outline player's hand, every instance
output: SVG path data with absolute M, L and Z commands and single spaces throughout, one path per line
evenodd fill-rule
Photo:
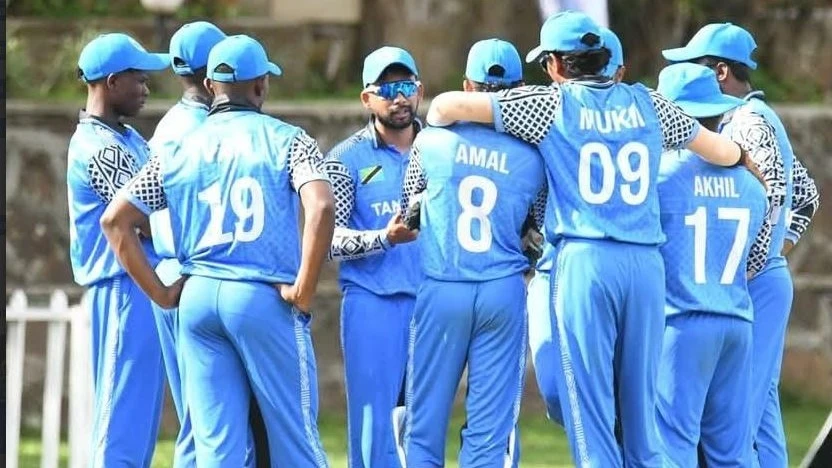
M 751 172 L 761 183 L 766 190 L 768 189 L 767 184 L 762 174 L 756 164 L 753 160 L 744 149 L 741 148 L 741 157 L 739 163 Z
M 421 201 L 417 200 L 409 206 L 407 211 L 405 220 L 404 221 L 407 227 L 412 231 L 418 231 L 420 228 L 420 221 Z
M 410 230 L 403 220 L 401 213 L 397 213 L 388 221 L 386 237 L 389 242 L 394 245 L 406 243 L 414 241 L 418 234 L 414 231 Z
M 311 298 L 302 298 L 296 285 L 284 284 L 276 284 L 277 288 L 283 300 L 291 304 L 302 313 L 308 314 L 311 307 Z
M 189 276 L 182 276 L 174 282 L 174 283 L 160 291 L 159 297 L 153 300 L 161 307 L 165 309 L 172 309 L 178 307 L 183 287 Z

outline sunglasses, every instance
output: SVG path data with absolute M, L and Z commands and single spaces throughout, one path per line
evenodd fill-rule
M 388 82 L 378 85 L 373 89 L 368 90 L 368 92 L 375 94 L 383 99 L 392 101 L 401 93 L 406 99 L 414 96 L 418 91 L 419 86 L 417 82 L 409 80 L 404 80 L 402 81 Z

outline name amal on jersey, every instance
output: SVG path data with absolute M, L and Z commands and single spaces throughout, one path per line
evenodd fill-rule
M 458 147 L 455 162 L 468 165 L 476 166 L 495 171 L 504 174 L 509 174 L 507 167 L 507 153 L 494 150 L 490 150 L 486 148 L 480 148 L 472 145 L 460 144 Z
M 635 104 L 632 104 L 626 108 L 608 109 L 603 111 L 591 108 L 581 107 L 580 112 L 580 130 L 593 130 L 603 134 L 645 127 L 646 125 L 643 117 Z
M 694 196 L 718 198 L 740 198 L 740 195 L 737 193 L 734 178 L 730 177 L 716 176 L 694 176 Z

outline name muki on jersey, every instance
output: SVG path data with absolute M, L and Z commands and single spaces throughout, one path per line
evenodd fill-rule
M 645 121 L 638 108 L 634 103 L 625 108 L 621 107 L 614 109 L 599 110 L 585 107 L 581 107 L 580 112 L 580 130 L 585 130 L 596 131 L 603 134 L 638 128 L 642 128 L 646 126 Z

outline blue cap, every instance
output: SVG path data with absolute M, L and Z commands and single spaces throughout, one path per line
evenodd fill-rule
M 265 49 L 258 41 L 247 35 L 234 35 L 226 38 L 214 46 L 209 53 L 207 65 L 207 77 L 213 81 L 230 83 L 255 79 L 270 73 L 278 76 L 282 74 L 282 70 L 275 64 L 269 61 Z M 216 68 L 223 64 L 227 65 L 233 70 L 230 72 L 216 72 Z
M 572 52 L 594 50 L 600 49 L 604 44 L 602 39 L 600 26 L 587 15 L 578 11 L 567 10 L 549 17 L 542 26 L 540 33 L 540 44 L 526 55 L 526 62 L 536 62 L 544 53 L 549 51 Z
M 730 23 L 712 23 L 701 28 L 690 40 L 686 46 L 662 51 L 664 58 L 672 62 L 682 62 L 689 61 L 706 56 L 712 56 L 730 60 L 744 64 L 752 69 L 756 69 L 757 64 L 751 57 L 757 46 L 753 36 L 746 30 Z
M 390 65 L 397 64 L 404 66 L 415 75 L 419 75 L 415 62 L 410 53 L 403 49 L 397 47 L 385 46 L 372 52 L 365 58 L 362 75 L 362 80 L 364 86 L 377 82 L 380 77 L 383 73 Z
M 715 72 L 711 69 L 701 65 L 690 63 L 677 63 L 665 67 L 659 74 L 658 92 L 674 102 L 687 114 L 696 118 L 704 118 L 718 116 L 744 104 L 744 100 L 723 94 L 720 89 Z
M 111 33 L 98 36 L 87 44 L 81 52 L 78 62 L 78 66 L 82 73 L 82 77 L 87 83 L 104 78 L 109 75 L 131 69 L 143 71 L 156 71 L 166 69 L 169 64 L 169 55 L 162 53 L 149 53 L 134 39 L 126 34 L 118 33 Z
M 481 83 L 508 85 L 523 80 L 522 62 L 519 53 L 511 43 L 495 38 L 478 41 L 470 48 L 466 66 L 465 77 L 470 80 Z M 503 76 L 494 76 L 488 74 L 490 68 L 496 65 L 503 68 L 504 72 Z
M 623 47 L 617 35 L 610 29 L 603 27 L 601 29 L 601 36 L 605 47 L 609 49 L 611 54 L 607 67 L 602 71 L 601 75 L 607 77 L 613 77 L 618 70 L 618 68 L 624 65 Z
M 170 42 L 171 65 L 176 75 L 192 75 L 194 71 L 207 65 L 209 52 L 215 45 L 227 37 L 218 27 L 211 23 L 203 21 L 199 21 L 185 24 L 172 35 Z M 178 65 L 173 60 L 178 58 L 183 62 Z

